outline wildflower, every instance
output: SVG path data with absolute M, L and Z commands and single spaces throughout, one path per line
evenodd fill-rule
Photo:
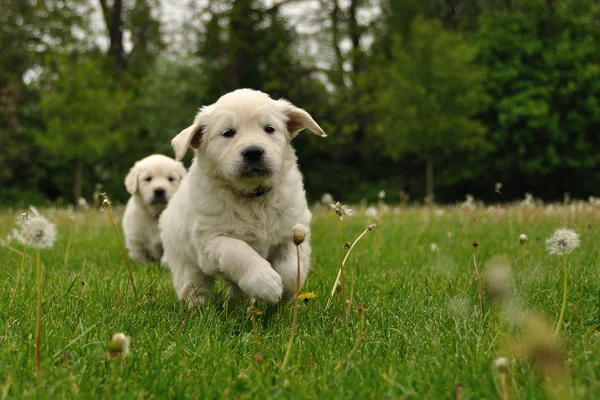
M 528 238 L 526 234 L 522 233 L 524 234 L 519 235 L 519 241 L 521 245 L 523 245 L 527 242 Z
M 337 204 L 331 204 L 330 206 L 335 216 L 339 218 L 339 219 L 343 221 L 344 216 L 351 216 L 352 214 L 352 210 L 339 202 L 335 203 Z
M 552 255 L 565 255 L 571 253 L 575 248 L 579 247 L 580 242 L 578 234 L 572 230 L 561 228 L 556 231 L 551 237 L 546 240 L 547 251 Z
M 41 215 L 39 213 L 34 207 L 30 207 L 30 212 L 22 214 L 19 218 L 17 222 L 20 226 L 20 232 L 15 232 L 15 238 L 24 245 L 31 248 L 43 249 L 46 248 L 52 248 L 56 240 L 57 235 L 56 226 Z
M 85 212 L 89 211 L 89 206 L 86 199 L 84 197 L 80 197 L 78 200 L 78 202 L 77 207 L 81 210 Z
M 476 241 L 474 241 L 473 244 L 472 244 L 475 249 L 477 249 L 479 245 L 480 244 Z
M 370 224 L 367 228 L 368 231 L 371 231 L 376 228 L 376 224 Z
M 351 247 L 351 243 L 349 242 L 344 242 L 343 247 L 346 251 L 347 250 Z
M 356 307 L 356 311 L 360 316 L 363 312 L 364 314 L 365 308 L 363 304 L 362 304 L 358 304 Z
M 436 243 L 430 243 L 430 244 L 429 248 L 431 252 L 435 252 L 439 250 L 439 249 Z
M 292 228 L 293 237 L 292 235 L 292 238 L 293 242 L 297 245 L 299 245 L 304 242 L 305 238 L 308 233 L 308 227 L 302 224 L 298 223 Z
M 335 201 L 334 200 L 333 196 L 329 193 L 324 193 L 321 198 L 321 203 L 324 204 L 331 204 Z
M 501 373 L 507 373 L 508 371 L 509 363 L 507 358 L 505 357 L 499 357 L 494 361 L 494 365 L 497 370 Z
M 500 357 L 495 360 L 494 365 L 498 370 L 500 374 L 500 384 L 502 392 L 502 396 L 503 400 L 508 400 L 508 393 L 506 381 L 506 376 L 508 372 L 508 368 L 509 364 L 507 357 Z
M 386 194 L 385 190 L 380 190 L 378 193 L 378 199 L 381 201 L 383 201 L 386 195 Z
M 115 333 L 109 343 L 107 357 L 112 360 L 118 359 L 122 359 L 126 358 L 129 352 L 130 338 L 123 333 Z
M 306 292 L 308 293 L 303 293 L 299 295 L 298 296 L 298 300 L 305 301 L 303 302 L 308 303 L 310 299 L 311 300 L 317 297 L 317 294 L 313 292 Z
M 103 207 L 108 208 L 108 209 L 111 207 L 112 203 L 108 196 L 105 192 L 104 192 L 99 195 L 101 196 L 103 200 L 102 203 Z
M 465 202 L 464 200 L 461 204 L 461 208 L 472 209 L 476 206 L 474 197 L 470 194 L 466 194 L 465 197 Z
M 501 194 L 501 190 L 503 186 L 501 182 L 496 182 L 495 185 L 495 192 L 499 194 Z
M 375 207 L 371 206 L 365 210 L 365 216 L 367 216 L 369 218 L 377 218 L 377 210 Z

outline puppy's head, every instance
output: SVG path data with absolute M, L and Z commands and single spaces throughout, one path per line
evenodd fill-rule
M 160 211 L 165 208 L 168 202 L 177 189 L 181 181 L 186 174 L 186 170 L 182 163 L 164 155 L 154 154 L 136 162 L 129 172 L 125 179 L 125 187 L 130 194 L 139 197 L 145 205 L 156 211 Z
M 289 145 L 292 138 L 305 128 L 320 136 L 327 136 L 308 113 L 285 100 L 274 100 L 262 92 L 248 89 L 240 89 L 222 96 L 216 103 L 202 108 L 191 125 L 173 139 L 172 144 L 176 154 L 176 159 L 181 160 L 185 155 L 189 147 L 194 148 L 198 158 L 202 159 L 203 165 L 208 168 L 207 172 L 227 181 L 234 186 L 243 189 L 252 189 L 269 182 L 276 175 L 289 163 L 290 159 L 295 159 Z

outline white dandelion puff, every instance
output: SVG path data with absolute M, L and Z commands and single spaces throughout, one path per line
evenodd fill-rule
M 339 202 L 335 203 L 337 204 L 331 204 L 330 206 L 335 216 L 339 218 L 339 219 L 343 221 L 344 216 L 351 216 L 352 214 L 352 210 L 346 206 Z
M 519 235 L 519 241 L 521 245 L 523 245 L 527 242 L 528 238 L 526 234 L 522 233 L 523 234 Z
M 335 201 L 334 200 L 333 196 L 329 193 L 324 193 L 321 198 L 321 203 L 325 205 L 327 204 L 331 204 Z
M 111 359 L 122 359 L 126 358 L 129 353 L 130 339 L 123 333 L 115 333 L 109 343 L 108 350 L 108 357 Z
M 570 253 L 580 245 L 579 235 L 571 229 L 561 228 L 556 231 L 551 237 L 546 240 L 546 244 L 547 250 L 550 255 L 565 255 Z
M 36 248 L 41 249 L 48 248 L 52 248 L 57 238 L 57 233 L 56 226 L 43 216 L 33 207 L 31 207 L 29 212 L 22 214 L 19 218 L 17 222 L 20 227 L 20 231 L 13 232 L 13 237 L 19 241 L 22 244 L 30 248 Z
M 378 199 L 382 201 L 385 199 L 386 195 L 386 194 L 385 190 L 380 190 L 378 193 Z
M 436 243 L 430 243 L 429 248 L 431 252 L 437 252 L 439 249 Z
M 304 242 L 305 238 L 309 231 L 307 226 L 299 223 L 297 223 L 292 229 L 293 236 L 292 237 L 293 242 L 297 245 L 299 245 Z
M 375 207 L 371 206 L 365 210 L 365 216 L 367 216 L 369 218 L 377 218 L 377 210 Z

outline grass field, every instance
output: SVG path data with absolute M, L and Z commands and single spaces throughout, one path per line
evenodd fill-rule
M 355 303 L 364 305 L 364 337 L 348 361 L 347 357 L 359 335 L 359 315 L 353 310 L 346 320 L 343 309 L 350 285 L 346 285 L 327 311 L 326 304 L 339 264 L 338 221 L 324 211 L 315 211 L 312 226 L 313 265 L 302 292 L 315 292 L 318 297 L 300 305 L 297 335 L 287 369 L 280 371 L 290 331 L 293 307 L 258 317 L 257 333 L 263 353 L 262 362 L 254 362 L 258 350 L 253 338 L 252 322 L 244 309 L 227 311 L 221 307 L 226 297 L 225 285 L 218 285 L 207 308 L 190 313 L 176 299 L 168 270 L 154 265 L 133 264 L 133 272 L 140 299 L 133 296 L 124 259 L 106 213 L 95 212 L 77 213 L 71 222 L 68 211 L 39 210 L 58 225 L 59 238 L 53 249 L 41 251 L 44 271 L 41 378 L 36 378 L 34 351 L 36 301 L 34 252 L 30 250 L 24 275 L 13 309 L 8 307 L 22 257 L 5 247 L 0 247 L 0 310 L 3 323 L 0 329 L 0 398 L 234 398 L 358 398 L 399 398 L 430 399 L 455 398 L 455 385 L 462 384 L 461 399 L 501 398 L 500 378 L 493 361 L 502 355 L 509 358 L 508 397 L 513 399 L 564 398 L 600 398 L 600 304 L 598 263 L 600 252 L 599 207 L 583 204 L 571 206 L 537 207 L 410 209 L 380 213 L 377 229 L 368 233 L 354 249 L 351 260 L 356 272 Z M 543 241 L 562 225 L 579 231 L 582 245 L 568 256 L 568 300 L 564 325 L 558 341 L 551 338 L 562 300 L 562 258 L 548 255 Z M 473 269 L 473 241 L 480 243 L 476 257 L 484 280 L 503 254 L 511 268 L 512 295 L 502 303 L 494 302 L 485 289 L 482 316 L 479 311 L 478 285 Z M 125 332 L 131 339 L 131 354 L 124 360 L 110 361 L 105 358 L 109 339 L 115 332 Z M 372 221 L 358 212 L 343 222 L 343 241 L 353 241 Z M 0 213 L 0 238 L 9 235 L 19 211 Z M 548 327 L 536 325 L 533 313 L 545 317 Z M 522 248 L 518 237 L 523 232 L 530 238 Z M 72 228 L 72 238 L 66 262 L 64 257 Z

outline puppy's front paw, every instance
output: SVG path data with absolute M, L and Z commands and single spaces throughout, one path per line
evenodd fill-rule
M 268 266 L 262 268 L 249 271 L 246 274 L 238 283 L 241 290 L 251 297 L 255 299 L 270 305 L 274 305 L 278 303 L 281 298 L 283 291 L 283 286 L 281 276 L 267 263 Z

